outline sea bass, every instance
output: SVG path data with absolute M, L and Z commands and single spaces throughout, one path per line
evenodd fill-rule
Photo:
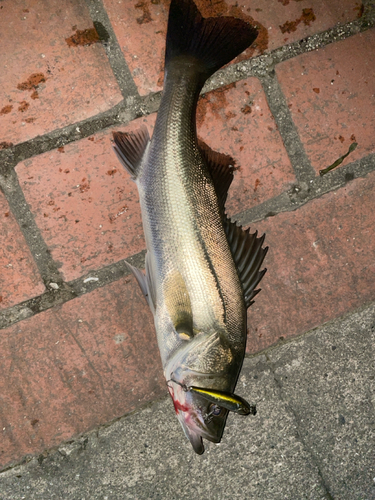
M 196 110 L 199 94 L 207 78 L 253 43 L 257 35 L 256 29 L 240 19 L 230 17 L 203 18 L 192 0 L 172 0 L 169 13 L 166 45 L 164 86 L 161 101 L 151 141 L 145 127 L 130 133 L 114 132 L 114 148 L 120 160 L 137 184 L 147 249 L 144 273 L 128 264 L 144 294 L 153 314 L 164 373 L 177 416 L 196 453 L 204 453 L 203 438 L 216 443 L 220 442 L 229 410 L 244 415 L 254 412 L 254 408 L 234 392 L 245 354 L 246 336 L 246 311 L 259 290 L 255 290 L 266 270 L 259 271 L 268 248 L 262 248 L 264 238 L 243 230 L 227 217 L 224 206 L 233 176 L 233 159 L 214 152 L 196 137 Z

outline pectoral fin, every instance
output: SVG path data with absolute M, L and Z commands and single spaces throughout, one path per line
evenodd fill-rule
M 171 272 L 167 277 L 163 285 L 165 301 L 169 315 L 176 331 L 182 339 L 187 340 L 193 337 L 193 321 L 190 297 L 183 278 L 177 270 Z

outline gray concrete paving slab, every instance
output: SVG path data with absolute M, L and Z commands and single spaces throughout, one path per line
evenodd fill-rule
M 253 417 L 230 416 L 221 445 L 207 443 L 205 455 L 198 456 L 194 454 L 175 417 L 171 401 L 166 398 L 65 445 L 32 459 L 29 463 L 12 468 L 0 475 L 0 500 L 40 499 L 89 500 L 136 499 L 252 499 L 375 500 L 374 363 L 375 304 L 314 330 L 301 337 L 245 360 L 237 392 L 257 404 L 257 415 Z
M 334 322 L 316 330 L 305 336 L 298 342 L 293 342 L 271 351 L 267 356 L 280 389 L 280 394 L 294 415 L 301 439 L 319 467 L 324 481 L 333 497 L 339 499 L 375 499 L 375 320 L 375 308 L 367 308 L 341 321 Z

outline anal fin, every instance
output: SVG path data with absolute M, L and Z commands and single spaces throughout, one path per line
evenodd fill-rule
M 257 237 L 257 231 L 251 235 L 250 229 L 244 230 L 234 222 L 227 218 L 225 219 L 224 226 L 228 241 L 243 289 L 246 309 L 255 301 L 251 300 L 259 293 L 260 289 L 255 290 L 265 273 L 267 269 L 259 270 L 267 253 L 268 247 L 262 248 L 265 237 L 264 233 L 261 237 Z

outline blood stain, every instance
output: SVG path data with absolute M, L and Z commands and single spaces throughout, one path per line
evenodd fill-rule
M 188 411 L 189 409 L 190 408 L 186 405 L 181 404 L 178 400 L 174 400 L 173 398 L 173 402 L 176 414 L 180 410 L 184 412 Z

